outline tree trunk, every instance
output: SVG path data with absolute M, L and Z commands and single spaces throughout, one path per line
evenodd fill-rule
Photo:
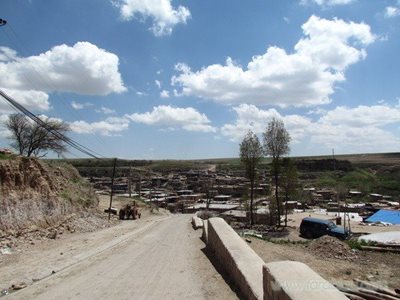
M 285 200 L 285 227 L 287 227 L 287 223 L 288 207 L 288 198 L 289 198 L 287 193 L 286 191 Z
M 251 180 L 251 186 L 250 203 L 250 227 L 252 227 L 254 223 L 253 214 L 253 204 L 254 188 L 254 180 Z
M 281 225 L 281 218 L 280 220 L 281 212 L 279 200 L 279 195 L 278 188 L 279 184 L 278 173 L 278 163 L 279 162 L 275 161 L 275 170 L 274 174 L 275 178 L 275 195 L 277 207 L 278 219 L 278 227 L 282 226 Z

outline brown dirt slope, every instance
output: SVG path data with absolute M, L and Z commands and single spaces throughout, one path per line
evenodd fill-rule
M 324 258 L 334 258 L 344 260 L 352 260 L 358 258 L 356 251 L 353 251 L 348 244 L 334 237 L 328 236 L 326 235 L 312 241 L 309 245 L 308 250 L 313 254 L 319 257 Z
M 253 249 L 266 263 L 285 260 L 293 260 L 305 263 L 324 278 L 334 284 L 345 285 L 352 286 L 354 278 L 368 281 L 382 287 L 398 288 L 400 283 L 400 255 L 396 253 L 385 253 L 366 251 L 351 250 L 345 243 L 330 237 L 324 237 L 314 240 L 307 245 L 290 243 L 274 243 L 265 241 L 251 237 L 246 237 L 251 241 L 250 245 Z
M 47 228 L 61 222 L 71 214 L 84 211 L 92 207 L 97 206 L 98 200 L 93 190 L 80 176 L 76 169 L 67 164 L 61 164 L 57 163 L 47 164 L 35 158 L 29 158 L 14 156 L 8 159 L 0 161 L 0 237 L 9 234 L 14 235 L 27 230 L 34 230 L 37 228 Z

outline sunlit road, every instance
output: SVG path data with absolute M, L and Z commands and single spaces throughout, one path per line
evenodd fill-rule
M 194 231 L 189 222 L 190 217 L 186 215 L 176 215 L 169 218 L 152 223 L 143 230 L 133 235 L 126 241 L 108 250 L 87 259 L 48 278 L 36 283 L 25 289 L 8 296 L 9 299 L 218 299 L 237 299 L 237 297 L 215 269 L 202 250 L 205 244 L 200 240 L 201 230 Z

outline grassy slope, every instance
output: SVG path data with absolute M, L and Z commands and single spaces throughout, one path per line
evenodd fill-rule
M 398 197 L 400 194 L 400 153 L 374 153 L 372 154 L 361 154 L 335 155 L 335 159 L 340 160 L 348 160 L 353 166 L 355 170 L 347 172 L 336 172 L 332 171 L 318 172 L 314 172 L 315 179 L 308 182 L 319 187 L 336 187 L 341 185 L 349 189 L 357 189 L 366 193 L 380 193 Z M 331 159 L 333 156 L 310 156 L 306 157 L 295 157 L 292 159 L 311 159 L 315 160 L 322 159 Z

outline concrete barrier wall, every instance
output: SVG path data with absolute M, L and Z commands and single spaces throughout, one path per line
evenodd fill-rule
M 202 239 L 205 243 L 207 246 L 208 242 L 208 220 L 203 220 L 203 226 Z
M 348 299 L 341 292 L 306 265 L 300 262 L 292 261 L 285 261 L 265 263 L 230 226 L 221 218 L 210 218 L 203 228 L 203 240 L 206 231 L 208 236 L 206 240 L 207 247 L 212 251 L 217 262 L 225 271 L 237 287 L 240 292 L 241 298 L 248 299 L 281 300 L 300 300 L 323 299 L 337 300 Z
M 203 223 L 202 219 L 201 219 L 195 215 L 195 216 L 192 217 L 192 222 L 191 220 L 192 225 L 195 230 L 199 228 L 202 228 L 203 227 Z
M 264 262 L 246 243 L 222 218 L 210 218 L 208 221 L 208 242 L 207 247 L 214 252 L 214 256 L 217 262 L 226 272 L 233 281 L 240 291 L 240 296 L 246 299 L 263 299 L 263 275 L 262 270 Z
M 305 300 L 316 299 L 343 300 L 348 298 L 331 284 L 325 280 L 304 263 L 293 261 L 280 261 L 278 262 L 267 263 L 263 268 L 263 278 L 264 300 Z

